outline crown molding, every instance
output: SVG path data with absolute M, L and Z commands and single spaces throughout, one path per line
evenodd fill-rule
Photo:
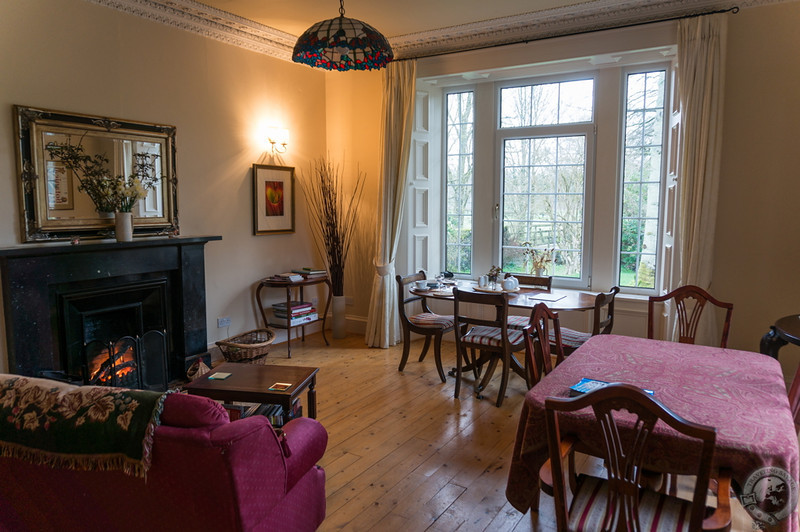
M 784 3 L 792 0 L 653 0 L 594 0 L 575 5 L 523 14 L 388 38 L 397 59 L 403 59 L 443 54 L 607 29 L 737 7 L 745 8 L 775 3 Z M 290 62 L 296 36 L 192 0 L 86 0 L 92 3 L 108 7 L 246 49 Z
M 111 8 L 229 44 L 291 62 L 291 53 L 298 37 L 192 0 L 86 0 L 89 2 Z
M 733 8 L 738 3 L 728 0 L 665 0 L 661 1 L 643 0 L 596 0 L 587 3 L 534 12 L 395 37 L 389 40 L 398 58 L 421 57 L 537 40 L 566 35 L 596 31 L 650 22 L 706 12 Z

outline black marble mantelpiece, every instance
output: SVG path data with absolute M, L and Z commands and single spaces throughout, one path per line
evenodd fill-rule
M 131 242 L 83 243 L 75 245 L 30 244 L 12 248 L 0 249 L 0 264 L 9 369 L 12 373 L 35 376 L 44 371 L 60 371 L 65 368 L 57 305 L 57 288 L 73 283 L 78 285 L 101 281 L 106 284 L 118 281 L 122 283 L 156 274 L 169 278 L 173 342 L 169 363 L 170 378 L 175 379 L 185 376 L 186 358 L 207 351 L 204 246 L 208 241 L 221 240 L 220 236 L 149 238 L 137 239 Z

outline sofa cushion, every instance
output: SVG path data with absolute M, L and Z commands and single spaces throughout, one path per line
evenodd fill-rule
M 167 396 L 161 418 L 162 425 L 184 428 L 207 427 L 212 428 L 229 422 L 229 417 L 227 412 L 220 404 L 213 400 L 205 397 L 178 393 L 174 393 Z

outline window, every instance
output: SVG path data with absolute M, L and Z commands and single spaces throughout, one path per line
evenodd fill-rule
M 498 264 L 507 272 L 528 273 L 532 270 L 524 252 L 528 248 L 551 250 L 553 259 L 545 269 L 559 287 L 606 289 L 616 284 L 635 290 L 652 291 L 658 284 L 657 270 L 661 213 L 662 161 L 664 132 L 666 67 L 635 70 L 617 67 L 556 77 L 486 83 L 468 88 L 452 87 L 444 90 L 446 159 L 444 185 L 445 265 L 448 270 L 473 277 Z
M 503 208 L 501 264 L 504 271 L 528 273 L 529 269 L 524 251 L 529 248 L 553 251 L 553 260 L 545 273 L 577 279 L 582 276 L 582 255 L 585 234 L 584 209 L 586 197 L 587 134 L 569 135 L 575 129 L 561 125 L 593 122 L 593 107 L 594 79 L 580 80 L 500 88 L 500 130 L 514 128 L 514 138 L 503 138 L 502 184 L 503 188 L 502 203 Z M 548 126 L 548 135 L 541 135 L 541 126 Z
M 664 128 L 665 70 L 627 74 L 627 81 L 624 144 L 619 284 L 625 287 L 655 288 L 658 242 L 660 223 L 660 197 L 662 177 L 663 132 Z
M 473 182 L 474 116 L 473 92 L 459 92 L 446 95 L 447 116 L 446 121 L 446 137 L 447 155 L 445 196 L 447 205 L 446 214 L 445 247 L 446 251 L 445 268 L 451 272 L 465 274 L 471 273 L 472 257 Z

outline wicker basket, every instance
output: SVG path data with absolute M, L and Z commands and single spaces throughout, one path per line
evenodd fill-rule
M 227 339 L 215 342 L 220 349 L 226 361 L 232 362 L 261 363 L 268 353 L 272 343 L 275 338 L 275 333 L 270 329 L 255 329 Z

